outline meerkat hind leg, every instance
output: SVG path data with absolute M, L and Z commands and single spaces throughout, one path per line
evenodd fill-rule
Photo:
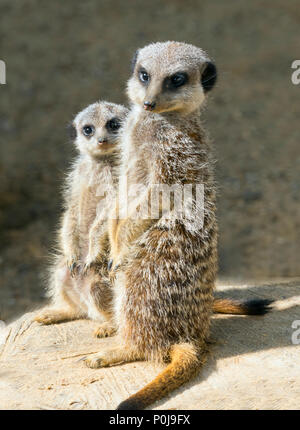
M 144 356 L 136 351 L 122 346 L 112 346 L 98 353 L 89 355 L 90 356 L 85 357 L 84 361 L 87 366 L 91 368 L 95 368 L 106 367 L 119 364 L 126 362 L 130 362 L 134 361 L 143 360 Z
M 66 307 L 67 308 L 47 308 L 38 313 L 34 318 L 34 321 L 38 322 L 42 324 L 47 325 L 54 324 L 66 321 L 74 320 L 75 319 L 80 318 L 79 312 L 74 309 Z

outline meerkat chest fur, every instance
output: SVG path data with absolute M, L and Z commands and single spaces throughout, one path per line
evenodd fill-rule
M 149 181 L 149 174 L 148 163 L 151 159 L 152 155 L 151 147 L 144 144 L 143 140 L 139 139 L 141 145 L 137 144 L 136 139 L 145 127 L 141 127 L 140 119 L 143 113 L 139 108 L 135 106 L 130 113 L 126 122 L 123 128 L 121 140 L 121 161 L 122 159 L 120 170 L 120 181 L 127 181 L 128 186 L 136 184 L 147 184 Z M 146 140 L 148 136 L 144 136 Z
M 80 234 L 80 242 L 83 255 L 88 251 L 89 233 L 91 227 L 96 218 L 99 220 L 103 217 L 103 223 L 107 222 L 107 214 L 111 207 L 113 199 L 113 195 L 115 188 L 116 174 L 114 165 L 116 164 L 112 155 L 107 159 L 94 159 L 90 157 L 86 157 L 79 159 L 79 174 L 77 175 L 78 199 L 78 226 Z
M 121 181 L 123 177 L 127 182 L 128 186 L 139 184 L 146 186 L 157 184 L 160 179 L 163 184 L 173 185 L 175 183 L 181 184 L 196 183 L 206 184 L 209 189 L 213 188 L 213 181 L 212 164 L 209 145 L 199 119 L 199 111 L 188 117 L 176 117 L 172 115 L 165 116 L 146 113 L 135 105 L 123 129 L 122 150 Z M 129 200 L 135 196 L 128 194 Z

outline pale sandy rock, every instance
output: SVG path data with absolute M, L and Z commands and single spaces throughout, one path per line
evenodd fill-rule
M 212 344 L 210 357 L 207 364 L 197 378 L 153 406 L 157 409 L 299 409 L 300 403 L 300 345 L 292 344 L 293 321 L 300 320 L 300 280 L 279 280 L 259 284 L 235 285 L 222 283 L 218 288 L 221 295 L 239 298 L 270 297 L 276 300 L 273 312 L 263 317 L 215 316 L 212 325 Z M 0 409 L 114 409 L 118 403 L 140 388 L 157 374 L 160 368 L 150 363 L 141 362 L 125 364 L 114 367 L 96 370 L 87 368 L 80 359 L 87 354 L 99 351 L 110 339 L 95 339 L 92 335 L 97 323 L 83 320 L 48 326 L 43 326 L 31 321 L 34 313 L 28 313 L 5 328 L 0 329 Z

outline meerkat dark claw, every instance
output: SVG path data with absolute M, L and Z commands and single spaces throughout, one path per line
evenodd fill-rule
M 110 259 L 108 262 L 107 266 L 109 271 L 111 270 L 113 263 L 113 259 Z
M 85 264 L 82 268 L 80 272 L 82 276 L 86 276 L 89 271 L 91 267 L 91 264 Z
M 72 277 L 76 276 L 75 275 L 77 265 L 76 262 L 73 262 L 69 267 L 70 272 L 71 276 Z
M 81 275 L 86 276 L 91 269 L 96 266 L 96 262 L 95 261 L 93 262 L 87 263 L 82 267 L 81 271 Z

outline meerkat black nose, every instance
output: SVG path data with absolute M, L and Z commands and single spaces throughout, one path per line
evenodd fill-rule
M 145 101 L 144 104 L 144 109 L 147 110 L 153 110 L 155 108 L 156 104 L 155 102 Z
M 99 138 L 98 140 L 98 144 L 100 144 L 100 145 L 107 142 L 107 138 Z

